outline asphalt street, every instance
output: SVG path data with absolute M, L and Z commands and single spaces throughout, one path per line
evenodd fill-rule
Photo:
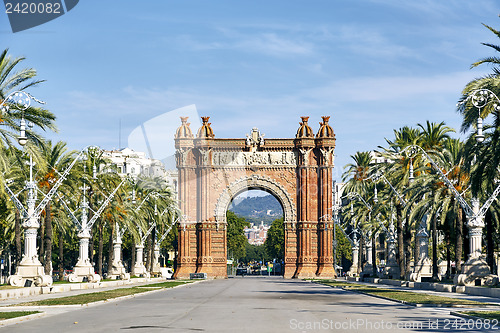
M 415 307 L 300 280 L 287 280 L 271 277 L 251 277 L 247 276 L 220 280 L 211 280 L 178 288 L 157 291 L 114 302 L 82 307 L 60 307 L 54 308 L 41 318 L 23 322 L 1 328 L 0 332 L 196 332 L 387 332 L 425 332 L 478 331 L 479 326 L 468 327 L 460 324 L 461 318 L 450 315 L 450 308 L 431 308 Z

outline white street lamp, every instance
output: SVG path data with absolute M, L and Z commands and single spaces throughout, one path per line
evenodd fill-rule
M 411 145 L 400 152 L 402 153 L 409 149 L 416 153 L 418 149 L 431 164 L 434 169 L 440 174 L 440 177 L 452 193 L 460 205 L 464 209 L 467 219 L 467 226 L 469 229 L 469 235 L 470 249 L 469 258 L 463 267 L 463 274 L 455 278 L 455 283 L 462 284 L 472 284 L 476 278 L 482 278 L 490 274 L 488 265 L 482 258 L 482 229 L 484 226 L 484 216 L 492 203 L 500 192 L 500 184 L 495 190 L 482 207 L 480 207 L 479 199 L 473 198 L 470 206 L 466 201 L 436 163 L 431 158 L 424 149 L 417 145 Z

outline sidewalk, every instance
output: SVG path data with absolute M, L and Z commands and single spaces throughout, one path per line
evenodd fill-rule
M 0 307 L 17 304 L 34 300 L 41 300 L 88 293 L 99 292 L 113 289 L 130 287 L 166 281 L 166 278 L 153 278 L 149 279 L 143 278 L 134 278 L 130 280 L 107 281 L 96 283 L 75 283 L 55 284 L 50 287 L 29 287 L 13 289 L 0 290 Z
M 160 282 L 171 281 L 164 278 L 153 278 L 149 279 L 143 278 L 135 278 L 130 280 L 107 281 L 93 284 L 86 283 L 66 284 L 59 284 L 52 287 L 58 287 L 56 291 L 51 293 L 41 293 L 15 298 L 0 300 L 0 312 L 23 311 L 39 311 L 40 313 L 3 320 L 0 320 L 0 328 L 16 324 L 21 322 L 64 313 L 70 311 L 74 311 L 85 307 L 94 306 L 109 302 L 116 302 L 126 298 L 130 298 L 147 293 L 165 290 L 161 288 L 143 293 L 115 298 L 109 300 L 94 302 L 82 305 L 62 305 L 40 306 L 15 306 L 18 304 L 31 301 L 35 301 L 98 292 L 122 288 L 136 287 Z M 185 285 L 180 285 L 172 288 L 181 287 Z M 31 289 L 29 288 L 19 288 L 22 289 Z

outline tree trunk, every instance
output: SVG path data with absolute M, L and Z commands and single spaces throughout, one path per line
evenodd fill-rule
M 45 227 L 44 244 L 45 242 L 44 265 L 45 275 L 52 275 L 52 245 L 53 237 L 52 239 L 53 233 L 52 229 L 51 208 L 50 203 L 47 203 L 46 208 Z
M 406 277 L 405 267 L 404 260 L 404 245 L 403 238 L 402 209 L 401 204 L 396 204 L 396 211 L 397 223 L 396 227 L 397 235 L 397 250 L 396 257 L 400 270 L 400 278 L 403 279 Z
M 411 240 L 412 236 L 411 229 L 411 224 L 409 219 L 407 215 L 406 220 L 406 222 L 404 228 L 403 240 L 404 244 L 404 259 L 405 267 L 404 271 L 405 271 L 404 279 L 407 279 L 409 274 L 411 271 Z
M 111 227 L 109 239 L 108 250 L 108 266 L 107 270 L 108 274 L 109 274 L 114 258 L 113 239 L 114 227 L 114 223 L 111 223 Z
M 151 233 L 150 233 L 147 238 L 147 247 L 146 264 L 146 270 L 150 272 L 151 256 L 151 242 L 152 244 L 151 237 Z
M 40 240 L 39 242 L 37 241 L 38 245 L 39 243 L 38 251 L 38 255 L 41 262 L 43 265 L 45 257 L 44 256 L 44 247 L 45 229 L 45 223 L 40 223 Z
M 413 247 L 413 257 L 414 263 L 415 265 L 418 261 L 420 256 L 420 248 L 418 242 L 418 237 L 415 236 L 414 238 Z M 418 234 L 419 229 L 417 229 L 416 231 Z
M 177 264 L 178 246 L 178 232 L 175 232 L 174 230 L 174 251 L 173 266 L 174 272 L 175 272 L 177 268 Z
M 456 227 L 455 229 L 456 233 L 455 256 L 455 260 L 456 274 L 460 274 L 461 272 L 462 263 L 463 243 L 463 211 L 461 207 L 458 207 L 457 215 L 456 220 Z
M 94 235 L 95 231 L 93 228 L 90 230 L 89 249 L 89 256 L 90 262 L 93 266 L 95 265 L 94 254 L 95 253 L 94 248 L 95 244 L 94 239 L 95 239 Z
M 15 213 L 15 255 L 16 265 L 17 263 L 18 265 L 22 258 L 22 252 L 21 231 L 21 220 L 19 211 L 16 208 Z
M 59 230 L 59 268 L 58 266 L 59 274 L 59 281 L 63 281 L 64 279 L 64 235 L 62 230 Z
M 131 259 L 130 272 L 132 272 L 132 268 L 134 267 L 136 260 L 136 242 L 134 238 L 132 236 L 132 242 Z
M 438 244 L 437 235 L 437 218 L 438 218 L 437 214 L 434 214 L 432 221 L 432 242 L 433 246 L 432 251 L 432 264 L 433 270 L 432 268 L 433 273 L 432 278 L 435 280 L 439 279 L 438 278 L 438 267 L 437 246 L 437 242 Z
M 446 253 L 447 262 L 447 266 L 446 279 L 450 279 L 451 275 L 451 250 L 450 237 L 447 237 L 447 243 L 446 241 L 447 246 Z
M 89 249 L 89 256 L 90 262 L 93 266 L 95 264 L 94 255 L 95 250 L 94 252 L 95 229 L 93 228 L 90 229 Z M 93 216 L 92 202 L 89 197 L 89 213 L 88 220 L 91 220 Z M 96 222 L 99 223 L 99 221 Z M 95 265 L 94 268 L 95 270 Z
M 99 236 L 98 245 L 97 264 L 98 273 L 102 278 L 103 274 L 103 236 L 104 238 L 103 231 L 103 222 L 99 220 L 98 233 L 98 238 Z
M 152 274 L 153 269 L 154 249 L 155 242 L 155 238 L 156 228 L 153 228 L 152 232 L 151 233 L 151 244 L 150 261 L 150 271 Z
M 486 213 L 485 219 L 486 229 L 486 261 L 490 268 L 490 272 L 494 272 L 495 271 L 494 250 L 495 246 L 494 245 L 493 235 L 494 233 L 492 213 L 489 209 Z
M 377 256 L 376 249 L 376 238 L 374 233 L 372 236 L 372 266 L 373 270 L 372 271 L 373 277 L 377 277 L 377 267 L 376 260 Z
M 360 235 L 359 245 L 358 258 L 358 264 L 357 271 L 358 277 L 360 273 L 361 273 L 363 265 L 363 260 L 364 244 L 364 240 L 362 235 Z

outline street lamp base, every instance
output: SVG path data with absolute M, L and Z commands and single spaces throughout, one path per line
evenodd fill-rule
M 466 263 L 462 266 L 462 270 L 461 274 L 455 276 L 454 281 L 455 285 L 474 286 L 479 284 L 482 285 L 494 285 L 498 284 L 498 276 L 492 275 L 490 271 L 489 267 L 484 258 L 480 257 L 473 258 L 469 258 Z
M 350 269 L 349 270 L 346 274 L 347 274 L 347 276 L 353 277 L 358 276 L 358 266 L 356 265 L 351 265 Z
M 134 276 L 141 277 L 150 278 L 150 273 L 149 273 L 144 265 L 145 264 L 136 264 L 132 269 L 132 275 Z
M 425 257 L 425 258 L 419 260 L 415 266 L 412 273 L 410 274 L 409 279 L 412 282 L 421 282 L 422 277 L 429 278 L 433 277 L 432 262 L 429 257 Z
M 118 262 L 113 262 L 112 266 L 108 273 L 107 278 L 125 280 L 129 280 L 130 278 L 130 273 L 127 273 L 125 268 L 122 262 L 120 261 Z
M 361 273 L 361 277 L 366 277 L 373 276 L 373 265 L 369 263 L 366 263 L 363 268 L 362 272 Z
M 390 262 L 384 267 L 383 272 L 383 276 L 392 278 L 394 279 L 399 278 L 400 274 L 400 269 L 397 263 L 395 262 Z
M 94 271 L 94 267 L 90 264 L 86 265 L 79 265 L 77 264 L 73 269 L 73 273 L 69 275 L 68 280 L 73 283 L 78 283 L 85 282 L 96 283 L 100 281 L 101 279 L 100 275 L 95 273 Z
M 15 275 L 11 275 L 8 279 L 8 283 L 13 286 L 19 287 L 30 286 L 33 284 L 38 287 L 44 287 L 51 286 L 53 282 L 52 276 L 45 274 L 44 268 L 39 262 L 38 264 L 34 263 L 30 264 L 21 262 L 19 266 L 17 267 Z

